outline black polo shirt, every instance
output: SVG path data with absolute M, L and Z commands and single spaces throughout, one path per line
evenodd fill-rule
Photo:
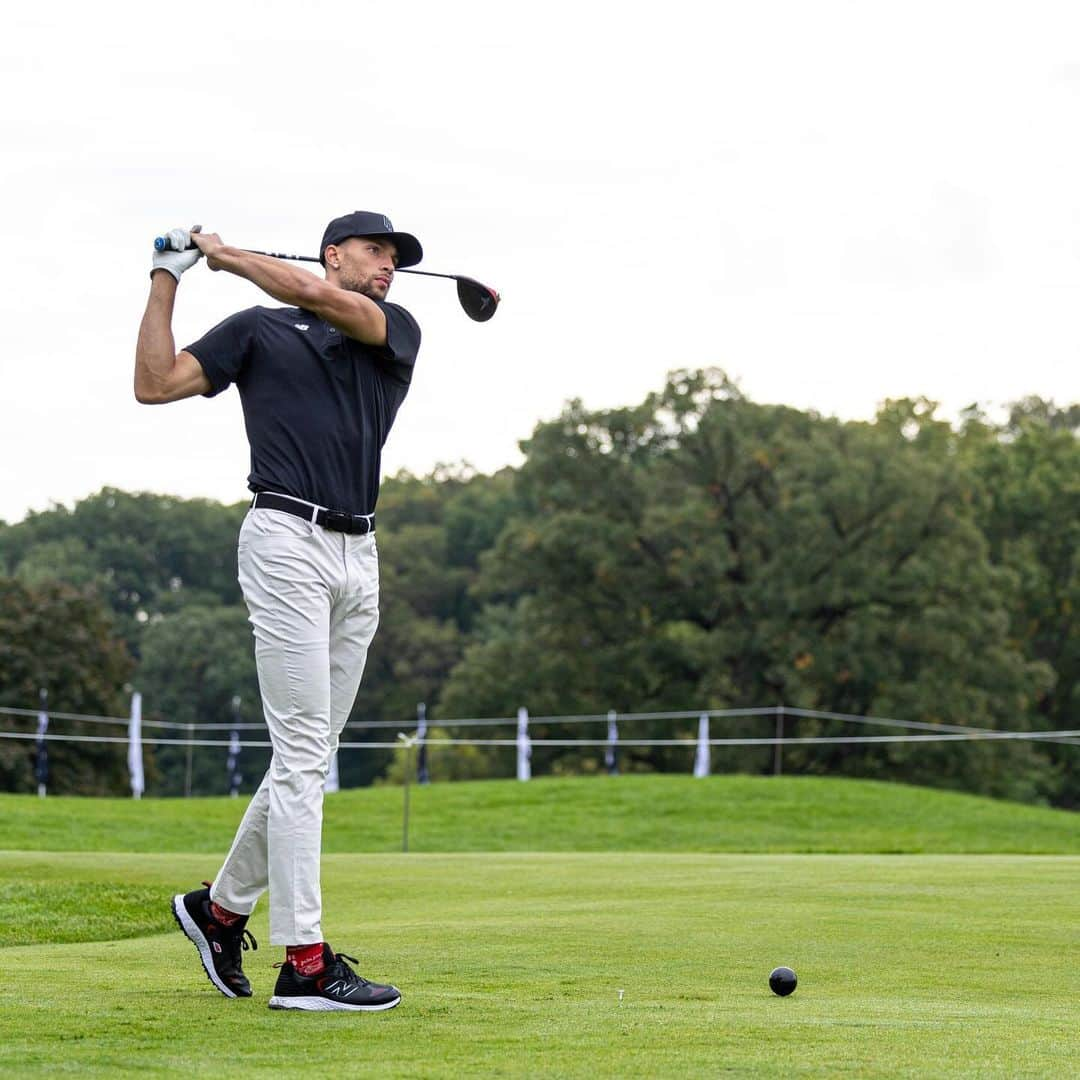
M 364 345 L 304 309 L 254 307 L 231 316 L 185 349 L 197 358 L 213 388 L 206 396 L 214 396 L 235 382 L 241 398 L 251 455 L 250 489 L 274 491 L 354 514 L 373 514 L 378 496 L 382 447 L 409 387 L 420 342 L 420 329 L 410 313 L 396 304 L 376 301 L 387 317 L 387 345 L 380 347 Z

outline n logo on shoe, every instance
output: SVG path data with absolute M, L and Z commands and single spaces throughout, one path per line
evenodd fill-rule
M 220 942 L 215 940 L 210 942 L 212 948 L 216 953 L 220 954 L 223 950 Z

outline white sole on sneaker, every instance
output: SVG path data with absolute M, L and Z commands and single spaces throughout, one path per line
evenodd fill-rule
M 392 1001 L 377 1005 L 353 1005 L 335 1001 L 321 996 L 280 996 L 274 995 L 269 1002 L 269 1009 L 287 1009 L 307 1011 L 385 1011 L 398 1005 L 401 1000 L 400 996 Z
M 174 917 L 184 933 L 197 949 L 206 974 L 217 989 L 227 997 L 234 998 L 239 996 L 225 984 L 216 973 L 213 962 L 210 944 L 188 912 L 181 893 L 173 897 L 172 906 Z

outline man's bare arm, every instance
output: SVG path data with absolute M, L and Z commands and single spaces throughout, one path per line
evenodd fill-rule
M 364 295 L 337 287 L 309 272 L 268 256 L 257 255 L 224 245 L 216 234 L 192 234 L 192 239 L 204 253 L 211 269 L 227 271 L 249 280 L 278 301 L 312 311 L 347 335 L 369 345 L 381 346 L 387 343 L 386 315 L 376 303 Z
M 158 270 L 152 273 L 150 294 L 140 328 L 137 342 L 134 381 L 135 398 L 142 404 L 166 403 L 205 393 L 211 389 L 210 383 L 197 359 L 186 351 L 176 352 L 171 323 L 178 283 L 169 272 Z

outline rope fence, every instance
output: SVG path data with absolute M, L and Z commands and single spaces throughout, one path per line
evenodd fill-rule
M 936 722 L 916 721 L 815 710 L 780 705 L 763 707 L 717 710 L 711 709 L 661 712 L 584 714 L 529 716 L 529 724 L 569 724 L 672 720 L 697 720 L 703 716 L 713 719 L 773 716 L 833 720 L 859 724 L 967 734 L 995 730 Z M 266 730 L 264 722 L 196 723 L 143 720 L 142 727 L 149 728 L 194 731 Z M 454 718 L 435 721 L 438 727 L 445 729 L 467 727 L 517 726 L 519 717 L 497 717 L 493 718 Z M 129 726 L 130 717 L 113 717 L 55 712 L 49 710 L 49 719 Z M 363 721 L 349 720 L 343 730 L 382 729 L 399 731 L 416 727 L 415 722 L 406 724 L 399 721 Z M 1080 743 L 1080 731 L 1014 732 L 1018 736 Z M 0 714 L 37 718 L 42 710 L 0 706 Z M 387 743 L 374 745 L 393 746 L 397 743 Z
M 392 729 L 395 740 L 341 738 L 338 751 L 395 750 L 404 747 L 415 751 L 416 778 L 423 784 L 429 781 L 427 749 L 466 747 L 516 750 L 518 780 L 530 780 L 534 749 L 603 751 L 607 772 L 617 774 L 617 752 L 626 749 L 670 749 L 694 751 L 693 776 L 709 776 L 713 748 L 770 747 L 774 749 L 773 773 L 781 774 L 783 747 L 915 745 L 957 743 L 1023 742 L 1080 745 L 1080 729 L 1042 731 L 986 729 L 944 723 L 869 716 L 784 706 L 647 712 L 531 716 L 524 707 L 513 717 L 450 718 L 433 722 L 441 730 L 515 728 L 512 737 L 429 736 L 426 706 L 419 704 L 416 719 L 408 722 L 349 720 L 341 734 Z M 239 721 L 239 699 L 234 699 L 235 720 L 225 723 L 187 723 L 165 720 L 142 720 L 141 694 L 133 693 L 131 716 L 119 717 L 49 711 L 44 690 L 39 709 L 0 706 L 0 717 L 36 719 L 36 731 L 0 730 L 0 740 L 35 742 L 38 794 L 47 794 L 49 744 L 126 744 L 133 797 L 140 798 L 143 791 L 143 747 L 180 748 L 187 752 L 185 794 L 191 794 L 193 749 L 225 751 L 232 795 L 240 787 L 239 756 L 243 750 L 272 751 L 270 739 L 241 738 L 241 732 L 267 731 L 264 723 Z M 784 732 L 785 720 L 820 720 L 897 730 L 887 734 L 796 735 Z M 663 721 L 672 723 L 697 721 L 697 736 L 634 738 L 619 734 L 619 725 Z M 727 735 L 716 737 L 709 725 L 753 718 L 775 718 L 776 734 L 763 736 Z M 607 737 L 532 737 L 529 726 L 568 726 L 606 723 Z M 125 734 L 62 733 L 48 730 L 55 721 L 126 727 Z M 326 790 L 337 790 L 337 759 L 333 760 Z M 203 737 L 227 731 L 230 738 Z M 143 728 L 155 733 L 144 738 Z M 168 732 L 184 733 L 173 738 Z
M 919 743 L 1011 740 L 1069 742 L 1080 738 L 1080 729 L 1037 732 L 1025 731 L 998 731 L 973 729 L 968 734 L 948 733 L 921 735 L 869 736 L 808 736 L 709 738 L 705 740 L 694 738 L 672 739 L 618 739 L 618 747 L 676 747 L 693 748 L 704 743 L 710 746 L 760 746 Z M 0 738 L 34 741 L 128 744 L 129 738 L 121 736 L 94 736 L 0 732 Z M 270 741 L 239 740 L 239 744 L 226 740 L 148 738 L 140 740 L 143 745 L 213 747 L 272 748 Z M 518 739 L 477 739 L 423 738 L 423 745 L 431 746 L 517 747 Z M 566 748 L 580 747 L 589 748 L 607 747 L 610 743 L 607 739 L 556 739 L 530 738 L 530 745 Z M 392 749 L 401 746 L 401 740 L 390 742 L 340 741 L 339 749 Z

